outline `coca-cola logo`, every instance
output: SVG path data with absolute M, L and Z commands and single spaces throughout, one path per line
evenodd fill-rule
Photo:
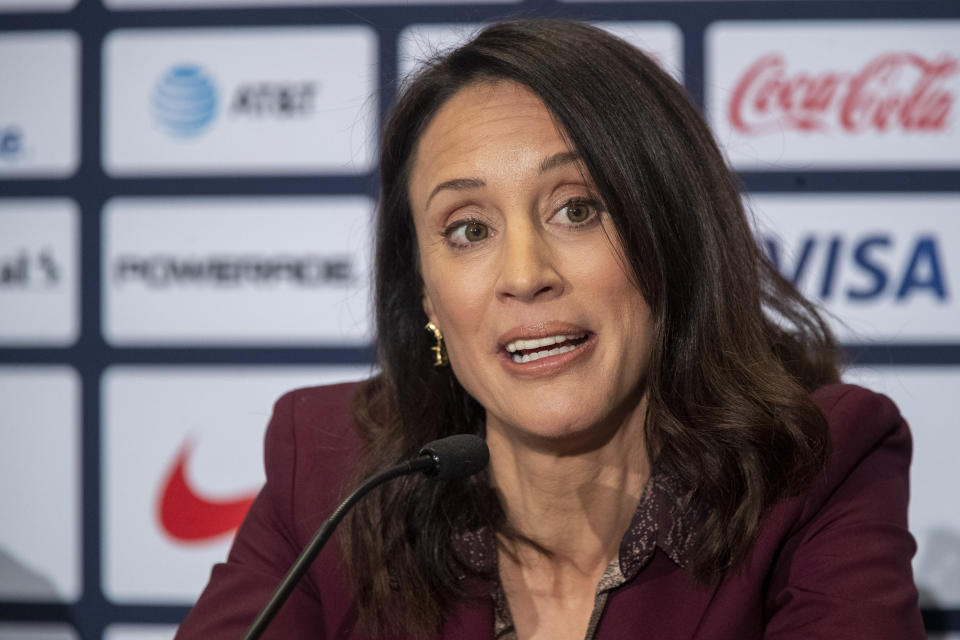
M 957 75 L 959 59 L 946 53 L 934 60 L 909 52 L 881 53 L 857 71 L 788 72 L 786 59 L 781 53 L 768 53 L 749 66 L 737 83 L 729 104 L 728 117 L 733 127 L 742 134 L 757 136 L 776 131 L 793 130 L 812 132 L 844 131 L 849 133 L 901 131 L 908 132 L 944 131 L 948 126 L 956 88 L 947 86 L 950 79 Z

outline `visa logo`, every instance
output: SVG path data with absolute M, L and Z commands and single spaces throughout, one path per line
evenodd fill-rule
M 760 235 L 761 244 L 769 259 L 785 278 L 809 295 L 815 295 L 826 301 L 845 299 L 854 303 L 890 298 L 897 302 L 905 302 L 915 297 L 924 297 L 945 303 L 949 297 L 942 247 L 934 235 L 920 235 L 910 238 L 888 234 L 867 234 L 853 237 L 842 234 L 814 234 L 801 235 L 789 248 L 779 237 Z M 900 250 L 905 243 L 908 251 Z

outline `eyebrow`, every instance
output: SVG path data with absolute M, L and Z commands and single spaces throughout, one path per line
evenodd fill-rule
M 440 183 L 432 190 L 426 202 L 425 208 L 429 206 L 430 202 L 437 193 L 444 190 L 462 191 L 484 187 L 486 184 L 483 180 L 475 178 L 457 178 Z
M 486 186 L 485 182 L 478 178 L 457 178 L 442 182 L 433 189 L 427 199 L 425 207 L 428 207 L 433 197 L 441 191 L 446 190 L 463 191 L 480 188 Z M 570 151 L 565 151 L 553 155 L 543 160 L 539 167 L 539 173 L 542 174 L 549 171 L 570 163 L 579 162 L 580 158 L 576 152 Z
M 545 159 L 540 165 L 539 170 L 541 174 L 569 163 L 580 162 L 580 157 L 575 151 L 567 151 L 555 154 Z

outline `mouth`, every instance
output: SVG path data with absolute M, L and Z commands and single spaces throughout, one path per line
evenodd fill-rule
M 580 332 L 569 334 L 559 334 L 530 339 L 518 339 L 511 341 L 503 346 L 508 356 L 514 363 L 523 364 L 534 362 L 541 359 L 573 352 L 582 346 L 589 338 L 589 332 Z

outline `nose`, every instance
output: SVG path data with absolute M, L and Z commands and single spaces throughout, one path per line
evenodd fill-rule
M 530 223 L 513 226 L 507 229 L 506 237 L 501 246 L 500 270 L 496 288 L 496 296 L 502 300 L 515 300 L 525 302 L 551 299 L 560 295 L 563 289 L 563 280 L 557 267 L 555 255 L 547 239 Z

